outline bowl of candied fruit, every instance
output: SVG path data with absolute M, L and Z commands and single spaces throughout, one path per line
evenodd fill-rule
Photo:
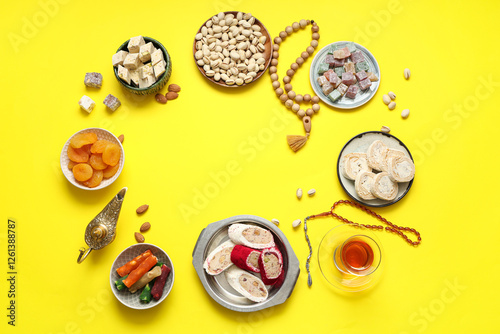
M 120 174 L 124 165 L 124 151 L 120 141 L 117 137 L 107 130 L 99 128 L 87 128 L 76 133 L 69 138 L 65 144 L 62 150 L 60 159 L 61 169 L 67 180 L 75 186 L 81 189 L 90 190 L 98 190 L 106 187 L 114 182 Z

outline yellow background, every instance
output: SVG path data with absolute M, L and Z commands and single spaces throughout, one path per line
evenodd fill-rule
M 500 331 L 498 315 L 500 293 L 496 281 L 500 273 L 498 255 L 499 228 L 497 163 L 500 84 L 498 29 L 500 1 L 426 1 L 422 0 L 328 1 L 211 0 L 207 1 L 7 1 L 1 2 L 1 97 L 0 146 L 1 178 L 0 207 L 2 332 L 36 333 L 145 332 L 277 333 L 282 332 L 347 333 L 491 333 Z M 320 48 L 338 40 L 352 40 L 366 46 L 378 60 L 383 78 L 374 100 L 354 111 L 333 110 L 322 103 L 320 113 L 312 118 L 312 135 L 305 148 L 295 154 L 286 146 L 286 134 L 303 134 L 302 122 L 281 104 L 274 94 L 267 74 L 246 89 L 222 89 L 209 84 L 198 72 L 191 53 L 195 33 L 206 19 L 224 9 L 251 12 L 264 23 L 273 37 L 293 22 L 305 18 L 315 19 L 320 27 Z M 318 268 L 316 250 L 323 235 L 339 223 L 331 218 L 316 219 L 309 226 L 315 254 L 312 261 L 313 287 L 308 289 L 304 265 L 308 252 L 302 229 L 293 230 L 291 221 L 327 210 L 334 201 L 347 198 L 337 179 L 335 169 L 340 148 L 355 134 L 378 129 L 384 124 L 407 145 L 416 160 L 417 174 L 412 189 L 400 203 L 376 211 L 396 224 L 414 227 L 422 233 L 423 243 L 415 249 L 389 233 L 378 233 L 385 250 L 385 272 L 380 284 L 367 293 L 347 296 L 340 295 L 324 280 Z M 221 307 L 208 296 L 193 269 L 191 254 L 199 233 L 208 223 L 239 214 L 254 214 L 268 219 L 277 218 L 301 263 L 301 272 L 294 291 L 285 304 L 254 314 L 236 313 Z M 148 311 L 127 309 L 114 298 L 109 287 L 110 264 L 123 249 L 135 243 L 133 234 L 145 220 L 152 223 L 145 240 L 166 250 L 173 261 L 176 275 L 172 292 L 162 304 Z M 88 127 L 101 127 L 125 136 L 125 166 L 119 179 L 107 189 L 94 192 L 79 190 L 66 181 L 58 164 L 62 146 L 73 133 Z M 173 62 L 172 82 L 183 87 L 178 99 L 162 106 L 151 96 L 143 98 L 127 95 L 113 76 L 111 56 L 123 41 L 140 34 L 156 38 L 167 47 Z M 76 260 L 87 224 L 122 187 L 128 187 L 114 242 L 78 265 Z M 7 326 L 7 218 L 17 221 L 17 327 Z M 281 78 L 289 65 L 310 42 L 310 29 L 295 34 L 281 45 L 278 72 Z M 291 81 L 296 93 L 312 93 L 308 72 L 310 58 Z M 104 80 L 101 90 L 86 89 L 83 83 L 85 72 L 102 72 Z M 355 221 L 373 224 L 377 221 L 346 206 L 338 212 Z M 113 114 L 101 102 L 109 92 L 121 99 L 123 105 Z M 98 103 L 91 115 L 80 110 L 77 102 L 84 93 Z M 382 95 L 390 90 L 397 94 L 397 109 L 390 112 L 382 102 Z M 228 164 L 238 166 L 227 182 L 215 187 L 213 176 L 227 171 Z M 294 190 L 316 188 L 316 196 L 297 201 Z M 142 217 L 135 215 L 135 208 L 147 202 L 151 209 Z M 405 82 L 402 69 L 409 67 L 413 75 Z M 406 121 L 399 114 L 406 107 L 412 112 Z

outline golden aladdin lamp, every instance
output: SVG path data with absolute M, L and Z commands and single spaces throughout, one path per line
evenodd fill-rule
M 85 233 L 85 241 L 89 248 L 81 247 L 79 257 L 78 255 L 77 263 L 82 263 L 92 250 L 98 250 L 110 244 L 115 239 L 115 231 L 122 205 L 127 188 L 125 187 L 118 192 L 118 193 L 106 206 L 87 226 Z

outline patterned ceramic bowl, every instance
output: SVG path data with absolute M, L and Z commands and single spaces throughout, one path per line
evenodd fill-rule
M 169 54 L 166 49 L 161 43 L 154 39 L 149 37 L 143 37 L 146 43 L 152 42 L 155 48 L 163 50 L 164 59 L 166 63 L 165 71 L 162 75 L 154 84 L 149 87 L 145 88 L 140 88 L 132 84 L 130 85 L 125 82 L 118 77 L 118 68 L 114 67 L 115 76 L 119 83 L 128 91 L 134 94 L 141 95 L 146 95 L 153 94 L 158 92 L 165 86 L 169 79 L 171 75 L 172 71 L 172 62 Z M 123 50 L 128 51 L 127 47 L 130 40 L 126 40 L 118 49 L 117 52 Z
M 88 190 L 97 190 L 102 189 L 108 186 L 114 182 L 119 176 L 123 168 L 125 159 L 123 147 L 117 137 L 107 130 L 100 128 L 88 128 L 77 132 L 70 137 L 64 145 L 61 153 L 60 160 L 61 169 L 63 173 L 67 180 L 75 186 L 81 189 Z M 82 133 L 94 132 L 97 136 L 98 140 L 107 140 L 120 146 L 121 154 L 119 163 L 120 167 L 113 177 L 107 179 L 103 179 L 99 186 L 94 188 L 90 188 L 77 181 L 74 176 L 72 171 L 68 167 L 70 160 L 67 153 L 68 147 L 71 140 L 75 135 Z
M 146 309 L 154 307 L 162 302 L 169 294 L 173 286 L 175 276 L 173 264 L 166 252 L 154 245 L 145 243 L 139 243 L 131 246 L 121 252 L 115 260 L 111 268 L 110 275 L 110 285 L 114 295 L 122 304 L 130 308 L 137 309 Z M 116 271 L 117 269 L 144 252 L 149 249 L 152 253 L 152 254 L 158 258 L 158 262 L 164 263 L 168 267 L 172 269 L 168 276 L 165 284 L 162 296 L 158 301 L 152 298 L 149 303 L 142 303 L 139 298 L 142 289 L 133 294 L 126 290 L 118 290 L 115 285 L 115 281 L 120 278 Z

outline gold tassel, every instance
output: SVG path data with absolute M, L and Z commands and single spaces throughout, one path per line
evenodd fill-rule
M 307 136 L 293 135 L 287 135 L 287 140 L 288 144 L 293 151 L 296 152 L 300 149 L 306 144 L 309 134 L 309 133 L 305 135 Z

